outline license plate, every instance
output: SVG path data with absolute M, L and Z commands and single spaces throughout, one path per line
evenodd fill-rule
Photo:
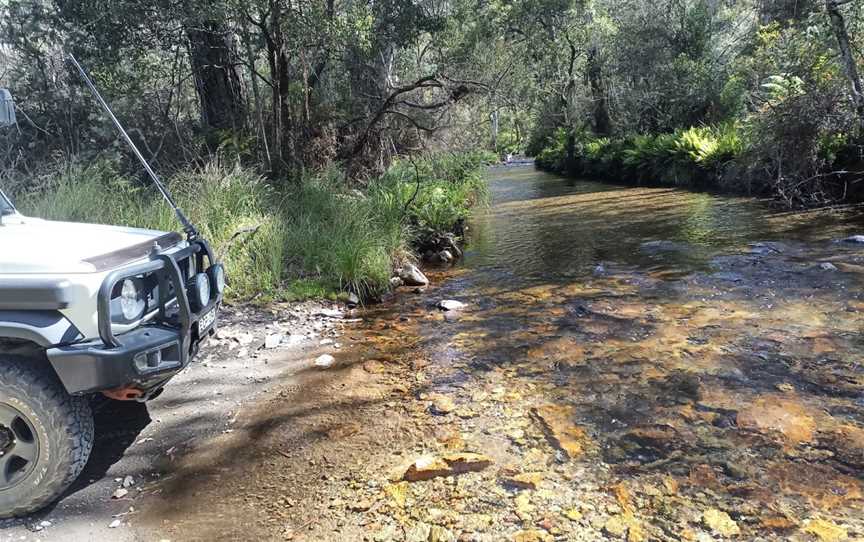
M 215 307 L 204 314 L 199 318 L 198 323 L 199 334 L 204 332 L 214 324 L 216 317 L 216 311 Z

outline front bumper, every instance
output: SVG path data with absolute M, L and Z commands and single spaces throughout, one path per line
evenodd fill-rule
M 193 312 L 187 293 L 185 281 L 177 262 L 187 258 L 197 258 L 197 269 L 205 269 L 205 259 L 209 266 L 216 263 L 206 242 L 196 239 L 188 247 L 169 255 L 154 251 L 150 261 L 134 267 L 119 270 L 106 277 L 98 297 L 100 339 L 51 348 L 47 352 L 48 359 L 69 394 L 79 395 L 106 390 L 133 387 L 141 390 L 147 396 L 159 389 L 172 377 L 189 364 L 198 351 L 199 344 L 214 331 L 222 299 L 221 294 L 215 294 L 207 305 Z M 159 280 L 158 314 L 147 324 L 116 337 L 111 330 L 110 307 L 110 296 L 115 284 L 126 278 L 153 273 Z M 205 326 L 201 321 L 202 317 L 209 321 Z

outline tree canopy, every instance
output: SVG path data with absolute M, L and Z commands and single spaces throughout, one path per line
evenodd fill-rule
M 16 134 L 4 134 L 4 165 L 30 169 L 45 156 L 124 152 L 63 57 L 71 51 L 88 67 L 148 155 L 164 165 L 187 164 L 220 152 L 257 165 L 273 179 L 299 179 L 303 172 L 338 165 L 358 181 L 384 169 L 396 157 L 429 148 L 449 150 L 484 147 L 500 152 L 539 152 L 559 137 L 569 137 L 571 149 L 582 136 L 616 139 L 705 127 L 736 126 L 741 150 L 723 170 L 738 179 L 767 179 L 766 183 L 796 183 L 811 178 L 804 194 L 784 194 L 795 200 L 826 189 L 823 181 L 839 170 L 853 170 L 859 164 L 864 102 L 861 79 L 863 7 L 854 1 L 718 0 L 328 0 L 111 1 L 7 0 L 0 2 L 0 85 L 10 88 L 18 101 L 22 120 Z

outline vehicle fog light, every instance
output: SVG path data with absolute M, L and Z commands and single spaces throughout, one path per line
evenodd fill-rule
M 121 284 L 120 305 L 122 314 L 125 320 L 130 321 L 136 320 L 142 316 L 144 312 L 146 304 L 141 295 L 141 291 L 133 279 L 125 279 Z
M 217 294 L 222 294 L 224 291 L 226 281 L 224 268 L 222 264 L 216 264 L 207 269 L 211 279 L 211 283 L 214 289 Z
M 193 279 L 190 295 L 197 305 L 197 309 L 203 308 L 209 303 L 210 297 L 210 282 L 206 274 L 202 273 L 197 273 Z

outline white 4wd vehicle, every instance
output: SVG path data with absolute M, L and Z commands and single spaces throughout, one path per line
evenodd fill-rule
M 211 249 L 187 221 L 187 239 L 179 234 L 112 226 L 47 221 L 20 215 L 0 190 L 0 518 L 26 514 L 53 502 L 76 479 L 87 461 L 93 444 L 93 421 L 89 397 L 100 393 L 119 400 L 146 400 L 158 394 L 167 381 L 187 365 L 215 325 L 225 283 L 223 268 L 215 259 Z M 0 121 L 15 117 L 8 94 L 0 90 Z

